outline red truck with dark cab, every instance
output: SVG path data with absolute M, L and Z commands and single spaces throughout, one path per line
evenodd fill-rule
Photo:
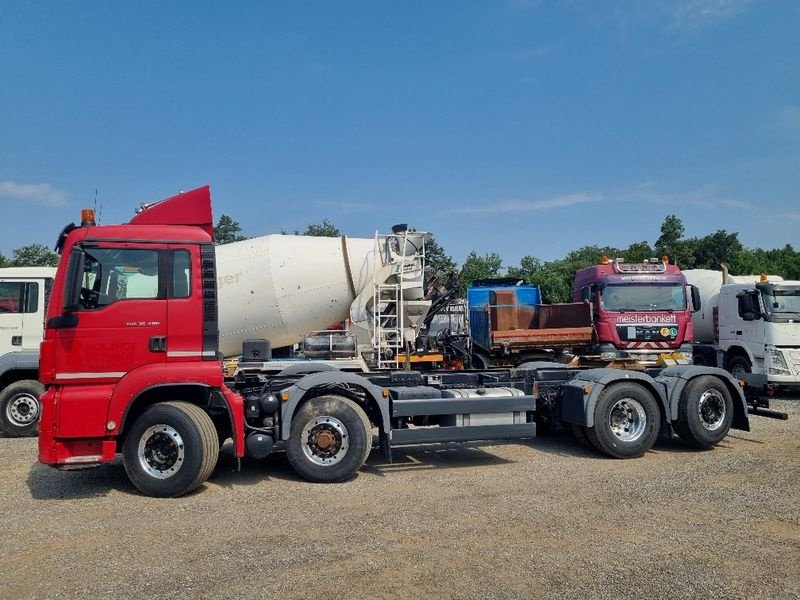
M 655 363 L 660 354 L 683 354 L 686 359 L 691 359 L 693 338 L 692 313 L 700 309 L 700 298 L 696 287 L 687 284 L 686 278 L 677 265 L 670 264 L 668 257 L 630 264 L 619 258 L 611 260 L 603 256 L 601 263 L 577 271 L 573 287 L 573 302 L 589 301 L 592 306 L 597 340 L 590 353 L 605 353 L 624 358 L 635 358 L 644 362 Z

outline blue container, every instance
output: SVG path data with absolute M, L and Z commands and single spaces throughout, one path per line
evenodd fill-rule
M 481 285 L 468 288 L 467 295 L 470 323 L 470 334 L 474 343 L 486 350 L 491 349 L 491 338 L 489 314 L 489 308 L 491 300 L 491 292 L 498 290 L 513 290 L 517 305 L 535 306 L 541 304 L 541 294 L 539 286 L 529 285 Z

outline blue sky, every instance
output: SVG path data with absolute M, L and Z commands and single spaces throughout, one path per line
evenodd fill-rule
M 1 252 L 32 242 L 52 243 L 60 229 L 98 196 L 104 223 L 125 222 L 139 203 L 210 183 L 216 216 L 226 212 L 241 223 L 248 236 L 291 230 L 328 218 L 350 236 L 367 237 L 400 221 L 431 232 L 460 263 L 469 251 L 498 251 L 509 265 L 528 254 L 550 261 L 584 244 L 624 246 L 638 240 L 654 241 L 666 214 L 680 215 L 688 235 L 704 235 L 719 229 L 739 232 L 743 244 L 753 247 L 800 246 L 800 3 L 789 0 L 571 0 L 499 0 L 495 2 L 5 2 L 0 5 L 0 201 L 3 210 Z

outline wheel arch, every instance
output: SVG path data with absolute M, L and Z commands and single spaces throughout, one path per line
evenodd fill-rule
M 707 375 L 716 376 L 723 382 L 731 395 L 734 409 L 732 428 L 746 431 L 750 431 L 746 400 L 743 392 L 737 380 L 727 371 L 721 368 L 692 365 L 681 365 L 667 368 L 662 371 L 657 379 L 663 385 L 669 404 L 669 422 L 678 420 L 678 407 L 682 393 L 691 380 Z
M 562 397 L 562 420 L 571 423 L 588 427 L 594 427 L 594 412 L 598 399 L 605 389 L 621 383 L 634 383 L 641 386 L 651 394 L 656 401 L 661 414 L 662 430 L 668 421 L 666 417 L 667 403 L 663 388 L 651 377 L 647 374 L 635 371 L 620 371 L 619 369 L 601 368 L 581 372 L 564 386 L 564 393 Z
M 730 346 L 725 350 L 724 357 L 724 367 L 727 369 L 731 359 L 735 357 L 742 357 L 747 359 L 752 367 L 756 362 L 755 358 L 749 347 L 743 344 L 735 343 Z
M 378 426 L 382 432 L 388 432 L 390 428 L 390 416 L 389 399 L 383 395 L 383 388 L 375 385 L 365 378 L 353 373 L 342 372 L 338 371 L 323 371 L 305 376 L 291 387 L 283 391 L 287 398 L 282 404 L 280 410 L 281 421 L 280 430 L 280 439 L 289 440 L 292 420 L 301 406 L 312 398 L 329 394 L 340 395 L 354 401 L 364 409 L 371 423 Z
M 150 386 L 140 391 L 126 407 L 119 425 L 119 434 L 117 438 L 118 447 L 121 447 L 134 422 L 149 407 L 159 403 L 174 400 L 184 401 L 202 407 L 208 414 L 212 405 L 216 406 L 217 402 L 212 401 L 213 387 L 198 383 L 163 383 Z M 216 426 L 217 421 L 210 415 Z

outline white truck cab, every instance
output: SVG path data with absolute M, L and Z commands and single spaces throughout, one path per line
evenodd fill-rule
M 800 386 L 800 281 L 761 281 L 754 283 L 732 283 L 721 286 L 719 294 L 718 323 L 720 361 L 735 377 L 748 372 L 766 375 L 769 383 L 784 386 Z
M 39 397 L 45 390 L 38 380 L 39 347 L 43 334 L 47 301 L 56 268 L 44 267 L 13 267 L 0 269 L 0 429 L 4 434 L 15 437 L 36 434 L 40 410 Z

